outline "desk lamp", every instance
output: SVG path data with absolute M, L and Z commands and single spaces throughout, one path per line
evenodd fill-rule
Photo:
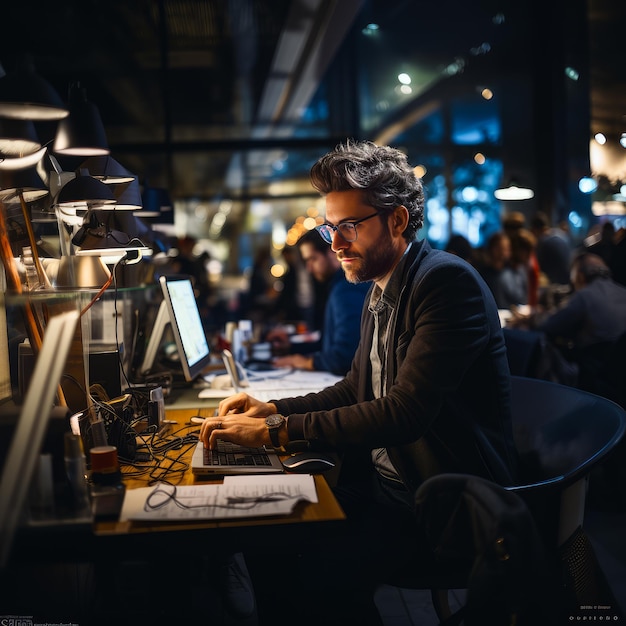
M 18 198 L 21 207 L 36 272 L 39 286 L 50 289 L 52 286 L 40 262 L 37 244 L 32 225 L 31 216 L 27 204 L 47 196 L 49 191 L 33 167 L 26 169 L 4 171 L 0 170 L 0 201 L 7 204 Z
M 91 102 L 87 100 L 85 89 L 80 87 L 80 83 L 75 83 L 70 86 L 68 101 L 69 101 L 69 115 L 59 122 L 52 152 L 62 155 L 79 156 L 83 157 L 106 155 L 110 152 L 103 124 L 97 107 Z
M 54 170 L 50 177 L 51 190 L 54 198 L 53 203 L 59 226 L 60 243 L 62 256 L 71 256 L 73 252 L 71 239 L 89 218 L 89 212 L 95 208 L 115 204 L 115 197 L 110 187 L 90 176 L 86 170 L 81 170 L 77 173 L 62 171 L 57 160 L 50 154 L 50 160 Z
M 33 166 L 40 161 L 47 149 L 41 145 L 32 121 L 19 119 L 0 118 L 0 170 L 11 170 L 22 169 Z
M 31 120 L 21 120 L 0 118 L 0 158 L 11 158 L 28 156 L 40 150 L 42 147 L 36 132 L 34 124 Z
M 130 256 L 125 265 L 137 264 L 141 259 L 152 255 L 152 249 L 144 243 L 142 237 L 149 236 L 150 230 L 130 213 L 104 210 L 95 210 L 91 212 L 89 221 L 73 239 L 73 243 L 79 247 L 76 251 L 76 256 L 100 256 L 107 265 L 115 264 L 126 255 Z
M 60 190 L 56 201 L 56 205 L 62 208 L 69 209 L 80 209 L 85 210 L 110 205 L 114 205 L 116 201 L 113 191 L 109 186 L 89 175 L 88 170 L 79 170 L 73 179 L 68 181 Z
M 143 210 L 141 214 L 141 218 L 155 218 L 150 221 L 162 224 L 174 224 L 174 214 L 171 200 L 168 191 L 164 188 L 152 187 L 144 184 L 142 195 L 142 200 Z
M 116 200 L 115 211 L 132 211 L 139 216 L 141 216 L 143 212 L 142 205 L 142 199 L 139 182 L 137 178 L 134 178 L 131 182 L 123 184 L 118 184 L 112 185 Z
M 81 169 L 87 169 L 91 176 L 106 184 L 112 184 L 131 183 L 137 177 L 124 167 L 109 154 L 106 155 L 92 156 L 85 160 L 80 166 Z
M 24 57 L 16 70 L 0 78 L 0 116 L 5 118 L 40 121 L 54 121 L 62 119 L 68 116 L 69 110 L 51 84 L 45 79 L 35 72 L 31 57 Z
M 41 161 L 48 148 L 44 147 L 38 151 L 28 156 L 11 158 L 4 158 L 0 159 L 0 170 L 6 171 L 11 170 L 17 170 L 27 168 L 35 165 Z

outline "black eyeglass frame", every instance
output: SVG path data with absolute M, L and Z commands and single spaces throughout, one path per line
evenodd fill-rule
M 365 221 L 375 216 L 380 215 L 381 211 L 376 211 L 376 212 L 358 220 L 354 221 L 348 221 L 342 222 L 335 226 L 330 224 L 325 223 L 315 227 L 318 232 L 324 241 L 331 245 L 333 236 L 334 233 L 338 233 L 346 242 L 350 243 L 357 240 L 358 234 L 356 226 Z M 350 233 L 354 233 L 354 238 L 348 238 L 353 236 L 351 235 L 347 236 L 342 230 L 346 230 Z

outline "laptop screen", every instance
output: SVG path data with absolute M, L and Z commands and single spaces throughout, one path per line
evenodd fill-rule
M 160 276 L 160 283 L 163 294 L 163 299 L 152 331 L 142 367 L 141 372 L 146 373 L 152 370 L 163 336 L 168 325 L 171 329 L 181 366 L 186 380 L 190 382 L 197 378 L 210 361 L 210 349 L 196 300 L 192 282 L 188 276 Z

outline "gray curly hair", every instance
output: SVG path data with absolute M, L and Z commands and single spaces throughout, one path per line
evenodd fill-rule
M 369 141 L 347 140 L 319 159 L 311 168 L 310 177 L 313 186 L 322 196 L 334 191 L 362 190 L 367 203 L 382 213 L 389 213 L 402 204 L 409 211 L 409 222 L 402 236 L 408 241 L 412 241 L 423 224 L 424 206 L 424 195 L 422 183 L 408 163 L 407 156 L 399 150 L 388 146 L 379 146 Z

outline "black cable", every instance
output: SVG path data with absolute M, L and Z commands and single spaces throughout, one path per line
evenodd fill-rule
M 186 510 L 208 508 L 218 508 L 234 510 L 249 510 L 260 504 L 272 502 L 297 499 L 301 497 L 300 494 L 293 495 L 286 492 L 278 491 L 271 492 L 258 496 L 230 496 L 226 498 L 227 504 L 215 503 L 207 503 L 192 505 L 185 504 L 177 495 L 177 487 L 173 485 L 163 483 L 157 485 L 148 495 L 144 504 L 144 511 L 148 512 L 157 510 L 166 506 L 171 502 L 177 507 Z

